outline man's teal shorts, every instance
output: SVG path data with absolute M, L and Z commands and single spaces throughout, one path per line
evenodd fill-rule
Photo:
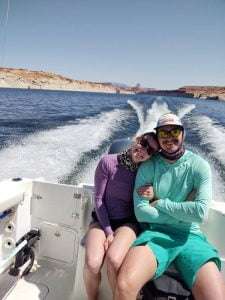
M 172 233 L 153 230 L 146 230 L 134 241 L 133 246 L 146 245 L 152 250 L 156 257 L 158 266 L 155 274 L 154 278 L 156 278 L 163 274 L 168 268 L 171 263 L 173 262 L 187 286 L 191 289 L 195 281 L 198 270 L 208 261 L 214 261 L 220 271 L 221 267 L 221 262 L 217 250 L 208 242 L 206 238 L 203 234 L 183 233 Z

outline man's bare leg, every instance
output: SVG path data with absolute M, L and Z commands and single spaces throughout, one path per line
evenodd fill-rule
M 209 262 L 202 266 L 198 272 L 197 275 L 196 280 L 193 286 L 192 291 L 195 299 L 198 300 L 225 300 L 225 283 L 221 273 L 219 271 L 215 263 L 211 261 L 209 261 Z
M 118 275 L 116 289 L 115 293 L 114 300 L 136 300 L 138 293 L 145 283 L 153 277 L 156 271 L 157 267 L 157 262 L 155 256 L 151 250 L 148 246 L 138 246 L 130 249 L 127 254 L 122 265 Z

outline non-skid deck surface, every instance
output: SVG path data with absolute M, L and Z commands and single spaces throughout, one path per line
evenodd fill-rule
M 5 295 L 8 294 L 11 289 L 16 285 L 17 281 L 20 278 L 17 276 L 12 276 L 7 273 L 0 275 L 0 300 L 4 299 Z
M 37 270 L 31 273 L 23 279 L 18 280 L 15 286 L 7 296 L 7 297 L 1 299 L 8 300 L 54 300 L 85 300 L 87 299 L 84 286 L 83 279 L 84 248 L 80 245 L 78 261 L 76 268 L 76 276 L 75 282 L 73 273 L 75 270 L 70 271 L 66 271 L 58 266 L 44 260 L 39 263 Z M 112 296 L 107 282 L 105 269 L 103 272 L 103 280 L 101 285 L 100 294 L 100 300 L 111 300 Z
M 17 284 L 14 290 L 9 294 L 7 298 L 3 298 L 3 299 L 12 300 L 25 300 L 27 299 L 32 300 L 41 299 L 39 300 L 45 299 L 48 294 L 48 287 L 42 284 L 33 284 L 24 280 L 20 280 Z
M 69 297 L 73 283 L 70 274 L 64 270 L 59 268 L 53 267 L 55 266 L 47 263 L 48 262 L 42 263 L 44 264 L 40 266 L 37 271 L 31 273 L 23 279 L 20 279 L 7 297 L 2 299 L 13 300 L 22 300 L 20 299 L 27 300 L 42 300 L 46 299 L 53 300 L 69 300 Z

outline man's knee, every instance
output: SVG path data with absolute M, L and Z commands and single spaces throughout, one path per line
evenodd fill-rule
M 130 293 L 135 289 L 133 280 L 132 279 L 128 274 L 119 274 L 119 275 L 117 279 L 117 289 L 118 293 L 122 295 L 124 294 L 128 294 Z
M 122 263 L 123 259 L 122 255 L 119 255 L 121 254 L 117 252 L 117 253 L 113 251 L 110 251 L 110 248 L 106 255 L 106 258 L 107 266 L 111 267 L 115 270 L 118 271 Z
M 196 279 L 193 285 L 192 290 L 193 294 L 196 299 L 222 299 L 224 300 L 225 290 L 225 285 L 224 280 L 215 263 L 211 261 L 209 261 L 200 268 L 197 274 Z

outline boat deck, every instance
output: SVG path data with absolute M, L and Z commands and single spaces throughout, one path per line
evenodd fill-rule
M 70 300 L 82 300 L 86 299 L 86 295 L 84 286 L 83 282 L 83 278 L 84 248 L 80 246 L 79 256 L 76 271 L 76 275 L 73 269 L 69 270 L 64 268 L 57 263 L 44 260 L 39 261 L 34 267 L 32 272 L 25 277 L 17 281 L 17 282 L 5 297 L 0 298 L 6 300 L 12 300 L 25 299 L 25 294 L 27 299 L 38 300 L 42 300 L 46 299 L 51 300 L 57 300 L 61 299 Z M 111 300 L 112 296 L 105 276 L 103 276 L 103 281 L 101 285 L 100 292 L 100 300 Z M 75 275 L 75 283 L 73 280 Z M 103 273 L 105 270 L 103 267 Z

